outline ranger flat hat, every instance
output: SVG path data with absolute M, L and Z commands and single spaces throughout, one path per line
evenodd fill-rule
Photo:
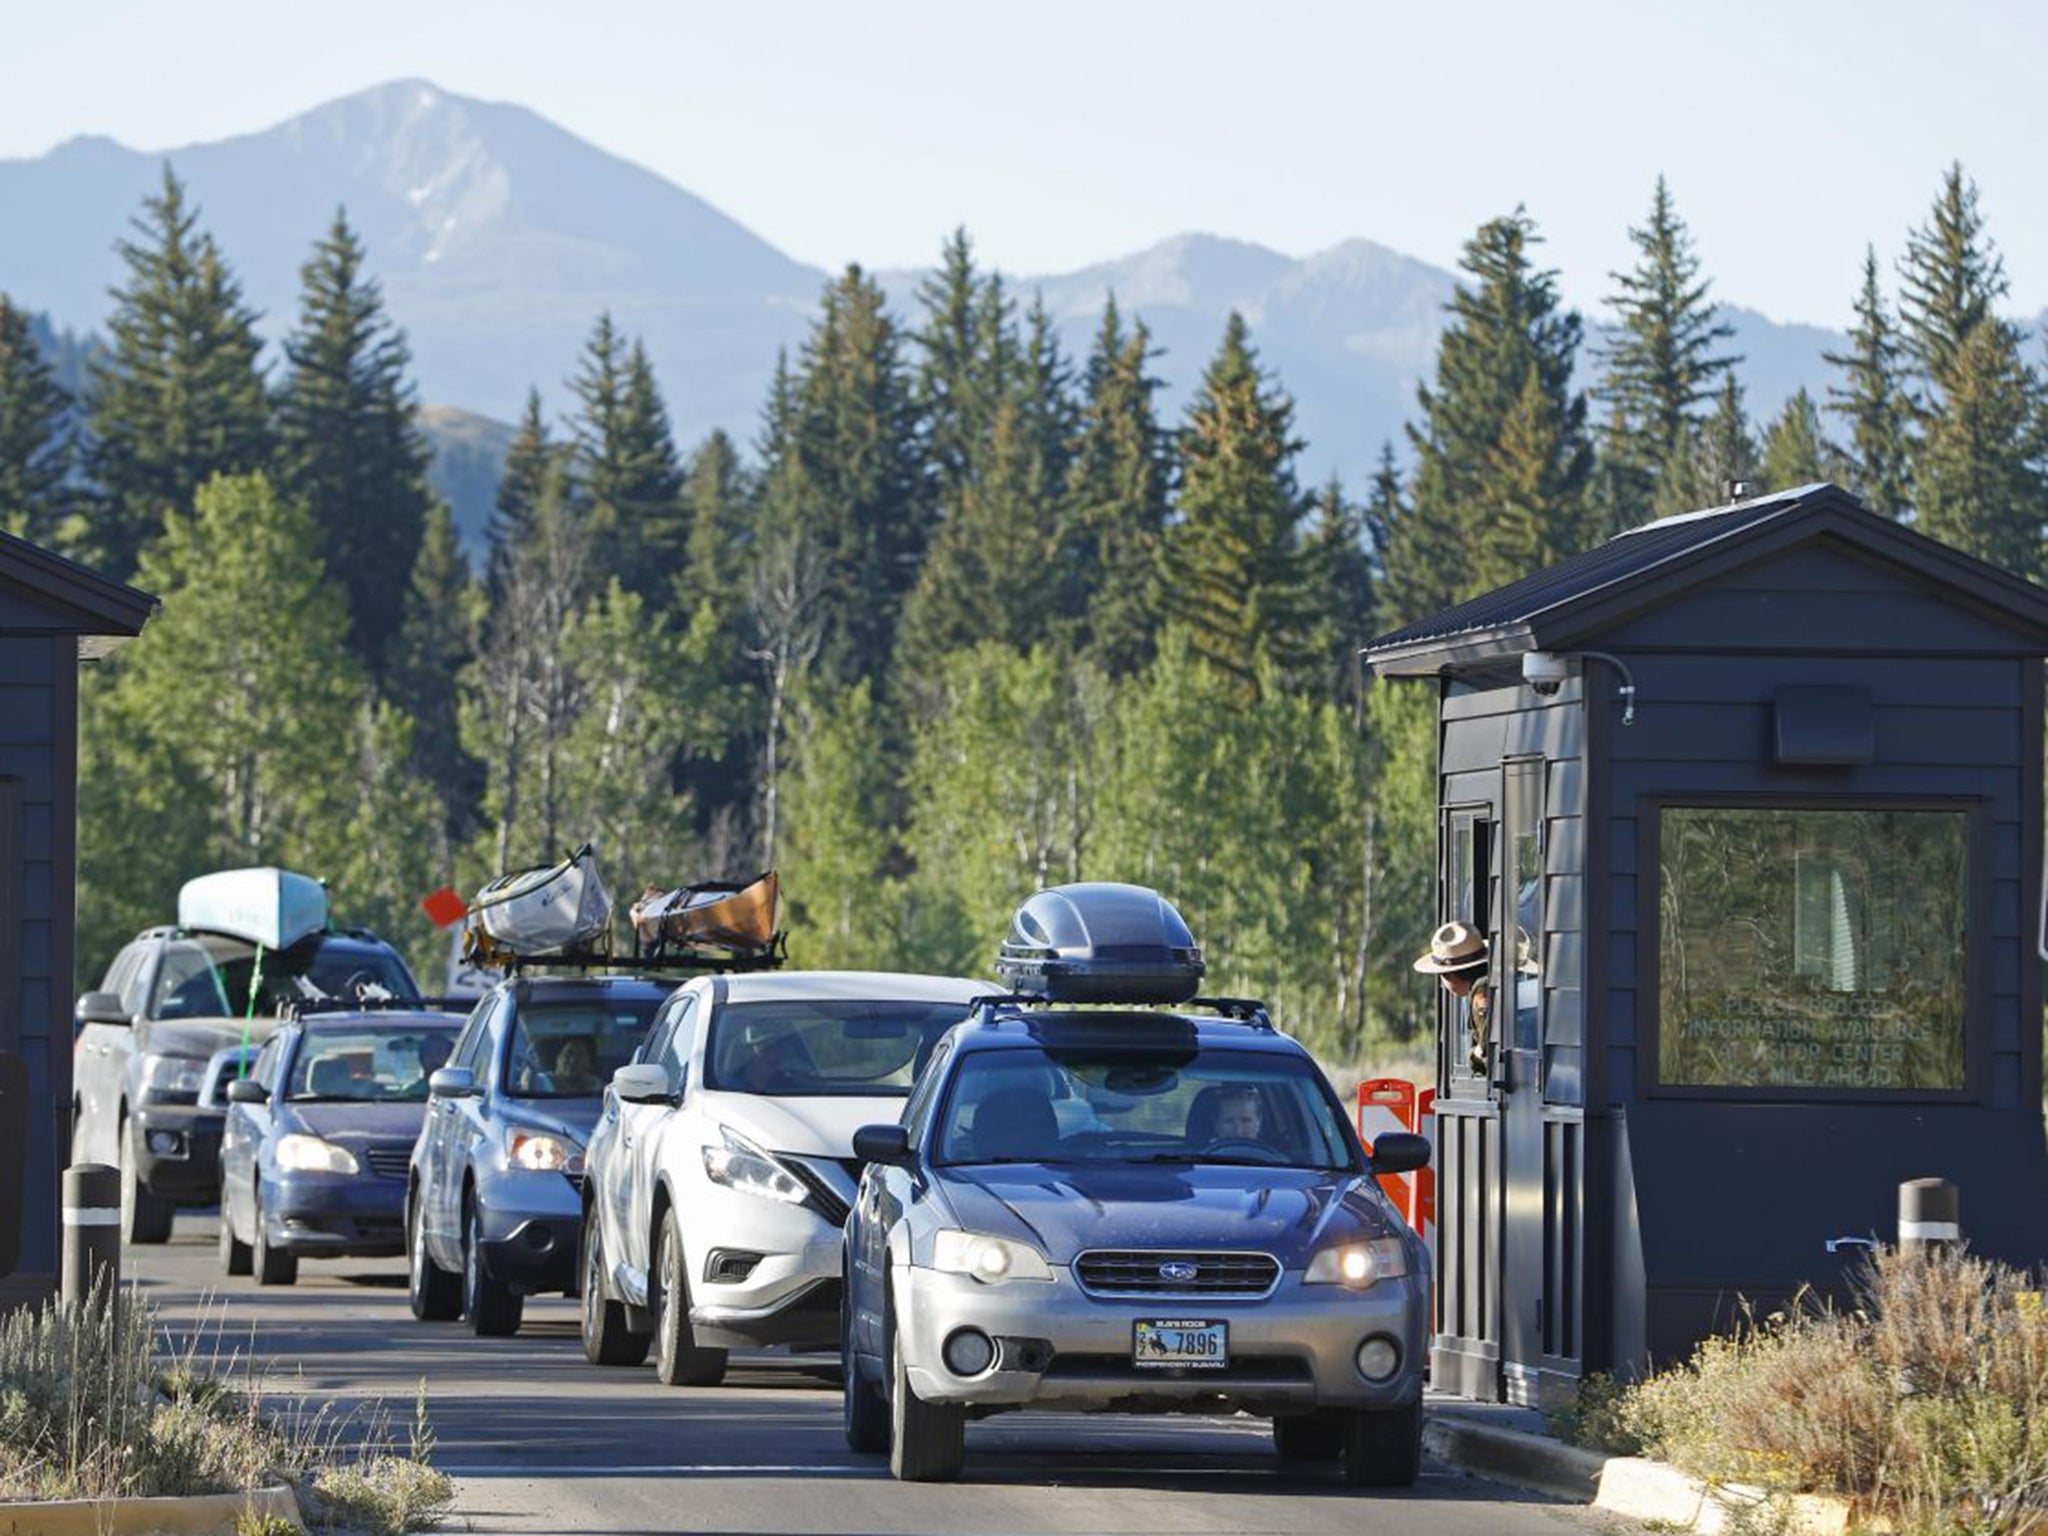
M 1413 970 L 1427 974 L 1460 973 L 1483 965 L 1488 961 L 1488 947 L 1484 936 L 1473 926 L 1458 920 L 1442 924 L 1431 936 L 1429 951 L 1413 961 Z

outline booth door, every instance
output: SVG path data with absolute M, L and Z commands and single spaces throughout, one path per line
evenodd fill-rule
M 1499 1400 L 1501 1386 L 1500 1108 L 1486 1051 L 1476 1063 L 1470 1006 L 1440 990 L 1438 996 L 1437 1192 L 1435 1334 L 1432 1351 L 1432 1382 L 1437 1389 L 1478 1400 Z M 1443 809 L 1439 919 L 1470 922 L 1494 936 L 1499 928 L 1495 850 L 1499 842 L 1499 772 L 1459 774 L 1452 789 L 1458 800 Z

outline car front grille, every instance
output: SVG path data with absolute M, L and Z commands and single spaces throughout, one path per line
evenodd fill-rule
M 379 1177 L 404 1179 L 408 1173 L 411 1147 L 371 1147 L 366 1150 L 365 1158 L 371 1171 Z
M 1095 1294 L 1242 1297 L 1258 1297 L 1269 1293 L 1279 1282 L 1281 1264 L 1270 1254 L 1243 1252 L 1216 1253 L 1161 1250 L 1096 1250 L 1083 1253 L 1076 1262 L 1076 1274 L 1083 1289 Z

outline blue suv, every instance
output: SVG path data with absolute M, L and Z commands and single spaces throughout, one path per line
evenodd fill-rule
M 409 1163 L 406 1218 L 411 1310 L 423 1322 L 465 1316 L 476 1334 L 502 1337 L 519 1331 L 525 1296 L 576 1290 L 585 1152 L 613 1072 L 633 1059 L 674 980 L 633 975 L 515 975 L 488 992 L 465 1023 L 447 1065 L 430 1075 L 427 1115 Z

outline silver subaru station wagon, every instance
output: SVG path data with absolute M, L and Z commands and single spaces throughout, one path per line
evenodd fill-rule
M 856 1452 L 889 1452 L 896 1477 L 925 1482 L 960 1475 L 966 1420 L 1014 1409 L 1267 1415 L 1283 1462 L 1337 1462 L 1354 1486 L 1406 1486 L 1419 1472 L 1429 1289 L 1428 1252 L 1382 1194 L 1373 1175 L 1421 1167 L 1431 1150 L 1420 1136 L 1382 1136 L 1369 1159 L 1337 1097 L 1306 1050 L 1273 1029 L 1257 1003 L 1194 999 L 1200 956 L 1173 907 L 1141 887 L 1091 885 L 1041 891 L 1019 914 L 999 967 L 1018 991 L 984 1000 L 940 1042 L 897 1123 L 863 1128 L 853 1145 L 868 1163 L 846 1231 L 845 1432 Z M 1049 1007 L 1150 1001 L 1187 1008 Z

